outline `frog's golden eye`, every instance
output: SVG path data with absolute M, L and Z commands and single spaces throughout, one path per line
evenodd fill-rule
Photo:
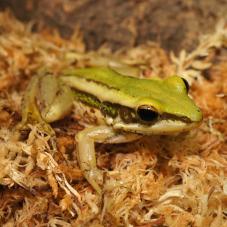
M 155 111 L 151 106 L 145 105 L 141 105 L 143 106 L 139 106 L 137 110 L 137 113 L 140 119 L 145 122 L 150 122 L 158 118 L 158 114 L 159 115 L 157 111 Z
M 190 88 L 188 81 L 186 79 L 182 78 L 183 81 L 185 85 L 187 93 L 189 92 L 189 88 Z

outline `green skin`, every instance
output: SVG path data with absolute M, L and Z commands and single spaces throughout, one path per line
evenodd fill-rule
M 114 71 L 107 68 L 84 68 L 80 69 L 75 69 L 66 71 L 64 76 L 60 78 L 67 84 L 71 84 L 72 87 L 92 94 L 101 100 L 119 104 L 132 108 L 136 108 L 140 105 L 144 104 L 153 106 L 159 113 L 168 113 L 173 115 L 186 117 L 193 121 L 200 121 L 202 117 L 202 114 L 200 110 L 188 96 L 185 85 L 181 78 L 177 76 L 170 77 L 164 80 L 157 79 L 142 79 L 121 75 Z M 80 80 L 90 81 L 85 83 L 85 87 L 80 84 Z M 93 90 L 89 89 L 89 82 L 95 86 Z M 113 93 L 113 96 L 109 95 Z M 106 93 L 108 97 L 105 96 Z
M 76 135 L 78 161 L 81 169 L 85 177 L 96 191 L 101 195 L 102 173 L 96 165 L 94 142 L 109 143 L 120 143 L 132 141 L 143 135 L 161 134 L 174 134 L 197 127 L 202 122 L 202 114 L 200 110 L 188 95 L 184 81 L 180 77 L 176 76 L 169 77 L 163 80 L 158 78 L 150 79 L 141 79 L 122 75 L 111 69 L 106 67 L 97 67 L 95 68 L 90 68 L 70 69 L 66 71 L 58 78 L 49 75 L 37 76 L 32 79 L 25 93 L 23 101 L 22 121 L 19 127 L 23 127 L 28 124 L 34 124 L 39 123 L 42 129 L 53 136 L 54 132 L 48 123 L 58 120 L 62 118 L 69 113 L 73 106 L 73 102 L 79 103 L 87 107 L 100 110 L 99 118 L 103 118 L 104 122 L 100 125 L 88 127 Z M 155 119 L 144 120 L 137 110 L 144 107 L 150 117 L 150 111 L 155 114 Z

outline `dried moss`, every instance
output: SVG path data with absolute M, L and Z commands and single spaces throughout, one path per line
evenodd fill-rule
M 183 52 L 179 58 L 173 58 L 173 64 L 168 59 L 168 54 L 157 45 L 149 43 L 129 50 L 123 50 L 113 54 L 107 49 L 102 49 L 95 53 L 83 53 L 84 45 L 78 32 L 71 41 L 62 40 L 57 33 L 45 31 L 36 35 L 30 32 L 31 24 L 23 25 L 16 20 L 8 13 L 0 13 L 0 20 L 2 34 L 0 38 L 0 129 L 0 180 L 1 188 L 0 211 L 0 226 L 34 225 L 53 226 L 187 226 L 226 226 L 227 222 L 227 179 L 227 147 L 226 143 L 227 127 L 227 104 L 226 100 L 227 88 L 226 84 L 227 76 L 226 58 L 224 54 L 215 65 L 211 59 L 217 58 L 210 48 L 222 48 L 226 43 L 227 30 L 223 24 L 218 26 L 215 33 L 203 39 L 197 49 L 190 53 Z M 39 71 L 43 66 L 56 75 L 69 66 L 85 66 L 95 63 L 108 64 L 110 59 L 117 59 L 127 65 L 138 66 L 141 76 L 151 77 L 156 74 L 163 77 L 175 73 L 181 73 L 191 80 L 191 94 L 204 113 L 204 120 L 202 126 L 186 134 L 173 137 L 162 136 L 158 137 L 146 137 L 134 143 L 114 146 L 106 145 L 97 146 L 98 165 L 105 172 L 104 193 L 102 202 L 82 176 L 77 163 L 75 148 L 74 136 L 82 127 L 76 120 L 80 120 L 73 112 L 69 119 L 63 119 L 61 124 L 53 125 L 57 138 L 51 137 L 40 131 L 36 125 L 30 125 L 30 131 L 19 137 L 13 127 L 19 122 L 21 109 L 20 105 L 23 91 L 31 77 Z M 202 70 L 210 70 L 212 77 L 210 82 L 203 78 Z M 196 81 L 189 68 L 193 68 L 199 76 L 199 82 Z M 68 58 L 69 53 L 79 53 Z

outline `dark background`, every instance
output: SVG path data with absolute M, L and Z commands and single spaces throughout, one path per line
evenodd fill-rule
M 225 17 L 227 10 L 227 0 L 187 0 L 183 1 L 175 0 L 48 0 L 0 0 L 0 9 L 10 8 L 18 18 L 24 21 L 34 20 L 34 32 L 47 26 L 57 28 L 64 37 L 69 37 L 78 25 L 83 34 L 87 49 L 91 50 L 96 49 L 105 43 L 109 44 L 113 50 L 125 47 L 134 46 L 145 42 L 148 40 L 159 42 L 164 49 L 176 52 L 183 48 L 189 51 L 195 47 L 201 34 L 213 31 L 215 26 L 219 19 Z

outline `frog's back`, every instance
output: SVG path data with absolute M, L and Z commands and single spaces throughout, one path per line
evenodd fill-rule
M 145 79 L 141 79 L 129 76 L 122 75 L 111 69 L 106 67 L 94 67 L 90 68 L 82 68 L 74 69 L 66 71 L 65 75 L 72 76 L 80 78 L 84 78 L 86 80 L 90 82 L 97 83 L 99 87 L 103 87 L 103 89 L 107 89 L 108 93 L 111 89 L 115 90 L 115 92 L 120 91 L 126 95 L 129 96 L 140 98 L 146 97 L 153 96 L 160 91 L 160 89 L 162 82 L 161 80 L 154 81 Z

